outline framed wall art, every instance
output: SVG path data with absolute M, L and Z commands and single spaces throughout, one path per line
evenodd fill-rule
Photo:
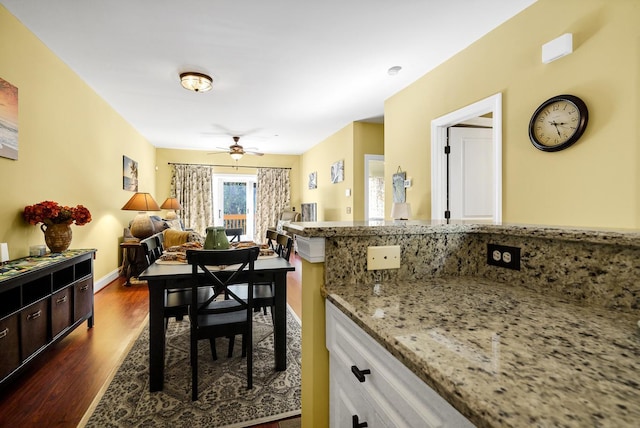
M 317 221 L 317 203 L 301 203 L 301 222 L 313 222 Z
M 138 192 L 138 162 L 131 159 L 126 156 L 123 156 L 123 189 L 134 192 Z
M 404 203 L 406 200 L 406 193 L 404 184 L 406 177 L 406 172 L 402 172 L 398 166 L 398 173 L 393 174 L 392 178 L 393 196 L 393 203 Z
M 331 165 L 331 182 L 334 183 L 342 182 L 344 179 L 344 162 L 345 161 L 341 160 L 336 162 Z
M 3 157 L 14 160 L 18 160 L 18 88 L 0 77 L 0 157 Z
M 308 187 L 310 189 L 316 189 L 317 187 L 317 172 L 313 172 L 309 174 L 309 178 Z

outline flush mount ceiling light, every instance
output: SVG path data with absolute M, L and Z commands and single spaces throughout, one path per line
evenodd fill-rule
M 186 89 L 196 92 L 204 92 L 208 91 L 212 89 L 212 78 L 206 74 L 195 72 L 185 72 L 180 74 L 181 85 Z

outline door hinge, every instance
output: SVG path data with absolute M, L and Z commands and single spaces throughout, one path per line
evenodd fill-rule
M 448 145 L 444 147 L 444 153 L 448 155 L 449 153 L 450 155 L 450 146 Z
M 451 214 L 449 210 L 446 210 L 444 213 L 444 218 L 446 219 L 450 219 Z

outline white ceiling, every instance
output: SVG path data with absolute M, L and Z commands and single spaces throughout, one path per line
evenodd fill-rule
M 2 4 L 133 126 L 156 147 L 207 150 L 230 146 L 233 134 L 244 136 L 239 144 L 272 154 L 301 154 L 352 121 L 382 121 L 385 100 L 534 2 L 525 0 L 257 0 L 0 0 Z M 214 78 L 214 89 L 206 93 L 189 92 L 180 86 L 178 74 L 187 70 L 207 73 Z M 390 77 L 386 70 L 397 65 L 403 67 L 399 74 Z

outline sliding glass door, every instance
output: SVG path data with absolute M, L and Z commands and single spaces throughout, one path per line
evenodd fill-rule
M 229 228 L 239 228 L 243 229 L 243 235 L 250 237 L 254 236 L 255 226 L 256 184 L 256 178 L 254 175 L 224 174 L 213 174 L 213 181 L 214 205 L 213 211 L 214 225 Z

